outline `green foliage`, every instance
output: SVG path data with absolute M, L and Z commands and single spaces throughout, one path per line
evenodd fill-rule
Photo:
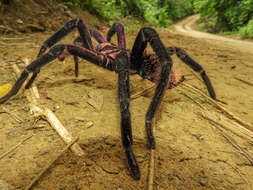
M 59 0 L 69 6 L 78 6 L 105 19 L 113 19 L 123 17 L 130 15 L 135 16 L 163 27 L 168 27 L 172 22 L 194 13 L 201 13 L 202 27 L 206 28 L 210 32 L 218 32 L 229 33 L 239 32 L 242 37 L 252 36 L 253 10 L 253 0 L 137 0 L 67 0 Z
M 201 15 L 201 17 L 204 21 L 208 21 L 209 28 L 211 28 L 214 32 L 218 31 L 222 32 L 233 31 L 240 31 L 241 34 L 244 34 L 249 36 L 252 32 L 251 21 L 249 21 L 253 19 L 253 0 L 195 0 L 194 4 L 195 6 L 195 11 L 199 11 Z
M 143 4 L 144 9 L 145 7 L 145 12 L 144 16 L 145 20 L 152 21 L 150 22 L 155 23 L 163 27 L 166 27 L 174 21 L 182 18 L 193 13 L 194 7 L 194 5 L 193 0 L 172 0 L 168 1 L 160 0 L 145 0 L 140 2 L 144 3 Z
M 253 19 L 251 19 L 246 26 L 245 26 L 241 28 L 240 27 L 239 34 L 242 39 L 243 38 L 249 37 L 253 38 Z
M 110 19 L 132 15 L 143 19 L 152 23 L 154 23 L 164 27 L 166 27 L 174 21 L 179 19 L 185 16 L 192 14 L 194 9 L 193 4 L 194 6 L 194 0 L 172 0 L 168 1 L 162 0 L 137 0 L 139 1 L 133 0 L 61 0 L 65 5 L 70 6 L 78 6 L 100 16 L 105 19 Z
M 121 10 L 118 9 L 117 4 L 118 1 L 116 0 L 61 0 L 62 3 L 68 6 L 78 6 L 83 9 L 89 10 L 90 12 L 98 15 L 105 19 L 111 19 L 117 17 L 121 15 Z

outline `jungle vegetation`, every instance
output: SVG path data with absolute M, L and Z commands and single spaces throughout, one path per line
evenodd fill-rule
M 60 0 L 70 6 L 79 6 L 84 9 L 88 9 L 92 13 L 94 13 L 106 19 L 112 19 L 116 17 L 124 17 L 131 15 L 138 17 L 150 22 L 157 24 L 162 27 L 168 27 L 171 23 L 184 17 L 196 13 L 200 13 L 202 23 L 201 26 L 210 32 L 239 33 L 243 37 L 253 37 L 253 0 L 137 0 L 139 1 L 133 0 Z
M 219 33 L 217 32 L 228 33 L 239 33 L 241 37 L 249 37 L 253 38 L 253 0 L 55 0 L 61 2 L 68 6 L 77 6 L 101 17 L 101 18 L 109 20 L 117 18 L 130 16 L 138 17 L 144 20 L 158 25 L 161 27 L 167 27 L 172 23 L 186 16 L 191 15 L 196 13 L 200 13 L 201 19 L 199 25 L 209 32 Z M 8 4 L 12 0 L 0 0 L 0 3 Z

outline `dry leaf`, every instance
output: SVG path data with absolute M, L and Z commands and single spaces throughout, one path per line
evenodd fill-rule
M 7 94 L 7 92 L 11 89 L 12 85 L 9 83 L 6 84 L 2 86 L 0 86 L 0 97 L 1 97 Z

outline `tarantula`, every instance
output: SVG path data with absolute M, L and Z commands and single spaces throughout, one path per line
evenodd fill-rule
M 140 30 L 135 40 L 133 47 L 131 51 L 126 50 L 126 42 L 123 24 L 118 23 L 114 23 L 107 33 L 106 40 L 101 33 L 95 30 L 89 29 L 81 19 L 72 19 L 64 24 L 64 26 L 43 43 L 36 60 L 29 64 L 23 71 L 11 90 L 4 96 L 0 98 L 0 103 L 3 103 L 16 94 L 30 74 L 34 73 L 25 86 L 26 89 L 30 87 L 42 67 L 51 62 L 57 58 L 61 61 L 65 59 L 65 57 L 70 55 L 74 56 L 75 70 L 76 77 L 78 74 L 78 57 L 88 61 L 109 70 L 114 71 L 118 74 L 118 97 L 120 106 L 121 118 L 121 127 L 122 143 L 124 147 L 128 165 L 131 176 L 136 180 L 140 179 L 140 170 L 131 146 L 133 143 L 130 114 L 129 108 L 130 102 L 129 75 L 134 74 L 138 74 L 143 78 L 151 81 L 157 84 L 154 95 L 147 111 L 145 119 L 148 146 L 153 149 L 155 148 L 155 141 L 152 130 L 152 121 L 165 93 L 165 90 L 179 85 L 183 80 L 182 76 L 180 79 L 176 76 L 172 67 L 172 60 L 170 56 L 175 53 L 184 63 L 191 67 L 194 71 L 199 72 L 203 80 L 212 99 L 217 100 L 213 87 L 204 69 L 195 61 L 186 54 L 185 51 L 177 47 L 171 47 L 165 48 L 159 37 L 157 32 L 153 29 L 149 27 L 145 27 Z M 80 36 L 74 40 L 74 45 L 68 44 L 62 44 L 54 45 L 71 32 L 74 28 L 78 29 Z M 111 38 L 116 32 L 118 44 L 118 46 L 110 42 Z M 154 53 L 148 53 L 145 51 L 148 42 L 151 46 Z M 99 44 L 97 47 L 93 47 L 91 37 L 94 37 Z M 46 52 L 49 47 L 50 49 Z

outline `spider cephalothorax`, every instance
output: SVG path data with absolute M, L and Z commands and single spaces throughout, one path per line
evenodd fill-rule
M 3 103 L 16 94 L 30 74 L 33 73 L 31 78 L 26 84 L 25 88 L 28 88 L 33 82 L 42 67 L 56 59 L 63 60 L 66 56 L 70 55 L 74 56 L 75 68 L 75 73 L 78 77 L 78 57 L 83 59 L 109 70 L 114 71 L 118 74 L 118 97 L 120 106 L 121 118 L 121 125 L 122 143 L 124 147 L 130 172 L 134 179 L 140 179 L 140 172 L 139 167 L 132 149 L 133 140 L 132 136 L 130 112 L 129 110 L 130 102 L 129 78 L 131 74 L 139 74 L 142 78 L 147 79 L 157 84 L 154 95 L 152 99 L 146 114 L 145 121 L 148 143 L 149 148 L 155 148 L 155 142 L 152 130 L 152 120 L 161 102 L 166 89 L 179 85 L 184 79 L 175 73 L 170 55 L 175 54 L 186 64 L 191 67 L 194 71 L 199 72 L 206 86 L 211 97 L 216 101 L 216 96 L 211 83 L 203 68 L 197 62 L 192 59 L 181 49 L 177 47 L 171 47 L 165 48 L 158 35 L 154 29 L 147 27 L 141 29 L 137 36 L 131 51 L 126 50 L 126 43 L 123 24 L 118 23 L 114 23 L 107 34 L 106 40 L 101 33 L 95 30 L 91 30 L 79 19 L 74 19 L 65 23 L 63 27 L 44 42 L 36 59 L 26 67 L 10 91 L 4 96 L 0 98 L 0 103 Z M 74 28 L 78 29 L 80 36 L 74 40 L 74 45 L 66 44 L 62 44 L 54 45 L 65 36 L 71 32 Z M 118 45 L 110 43 L 111 38 L 117 32 Z M 146 53 L 147 42 L 151 45 L 153 53 Z M 97 47 L 94 47 L 91 38 L 94 37 L 99 44 Z

